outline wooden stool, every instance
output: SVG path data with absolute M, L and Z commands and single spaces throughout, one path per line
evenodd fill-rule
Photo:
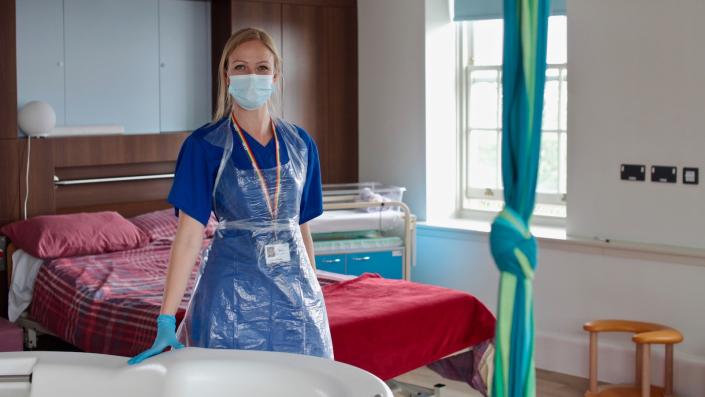
M 590 332 L 590 389 L 585 393 L 585 397 L 673 397 L 673 345 L 681 342 L 684 338 L 680 332 L 672 328 L 657 324 L 631 321 L 615 320 L 596 320 L 583 325 L 584 330 Z M 598 388 L 597 383 L 598 379 L 597 364 L 597 337 L 599 332 L 628 332 L 634 334 L 632 338 L 636 345 L 636 362 L 635 385 L 611 385 Z M 650 376 L 650 356 L 652 344 L 665 344 L 665 364 L 664 387 L 658 387 L 651 385 Z

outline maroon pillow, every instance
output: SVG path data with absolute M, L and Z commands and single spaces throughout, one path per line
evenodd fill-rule
M 151 241 L 155 241 L 166 240 L 171 241 L 173 240 L 177 229 L 178 219 L 175 215 L 173 209 L 166 209 L 142 214 L 129 219 L 130 221 L 146 234 L 148 235 Z
M 150 237 L 150 241 L 173 241 L 178 225 L 178 220 L 173 209 L 166 209 L 147 213 L 128 219 Z M 212 214 L 205 229 L 205 235 L 207 238 L 212 237 L 217 226 L 217 221 Z
M 45 259 L 95 254 L 139 248 L 149 243 L 149 237 L 133 224 L 116 212 L 109 212 L 83 213 L 38 216 L 30 219 L 16 222 L 5 226 L 0 229 L 0 233 L 8 236 L 15 246 L 38 258 Z

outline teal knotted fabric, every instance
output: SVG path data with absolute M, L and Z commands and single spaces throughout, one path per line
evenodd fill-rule
M 491 251 L 497 265 L 501 272 L 506 272 L 518 277 L 530 280 L 533 279 L 533 271 L 536 267 L 530 264 L 536 264 L 537 246 L 535 238 L 530 232 L 528 226 L 520 216 L 509 207 L 505 207 L 492 225 L 490 237 Z
M 495 366 L 492 395 L 496 397 L 535 397 L 533 290 L 533 278 L 537 263 L 537 244 L 529 229 L 530 218 L 533 211 L 538 170 L 545 75 L 549 0 L 504 0 L 503 104 L 502 167 L 505 207 L 493 223 L 490 236 L 491 252 L 500 271 L 500 282 L 495 343 L 496 347 Z

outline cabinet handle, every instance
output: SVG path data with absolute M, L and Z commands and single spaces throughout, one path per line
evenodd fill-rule
M 320 261 L 323 263 L 337 263 L 341 262 L 341 259 L 337 258 L 335 259 L 326 259 Z
M 356 257 L 350 258 L 354 261 L 367 261 L 371 259 L 371 257 L 369 256 L 366 256 L 362 257 Z

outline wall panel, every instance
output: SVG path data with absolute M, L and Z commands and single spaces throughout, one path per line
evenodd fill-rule
M 29 187 L 29 194 L 27 197 L 27 217 L 51 214 L 55 213 L 54 189 L 53 178 L 54 172 L 53 149 L 53 143 L 51 139 L 42 139 L 32 138 L 29 146 L 26 138 L 18 141 L 19 151 L 19 184 L 20 216 L 24 217 L 24 209 L 27 187 Z M 29 170 L 27 170 L 28 150 L 29 148 Z
M 357 108 L 358 104 L 357 89 L 358 84 L 357 65 L 357 16 L 355 8 L 332 8 L 326 8 L 324 16 L 325 26 L 326 53 L 328 58 L 328 123 L 325 131 L 327 144 L 326 149 L 328 159 L 327 170 L 328 180 L 336 182 L 356 182 L 358 178 L 357 174 L 358 166 L 358 115 Z
M 0 2 L 0 48 L 2 52 L 0 59 L 0 138 L 15 138 L 17 135 L 17 85 L 16 62 L 16 45 L 15 0 L 5 0 Z
M 2 184 L 0 184 L 0 225 L 7 224 L 19 218 L 19 167 L 20 165 L 18 147 L 20 140 L 14 139 L 0 139 L 0 172 L 2 176 Z
M 283 9 L 283 52 L 284 63 L 283 113 L 284 118 L 304 128 L 314 139 L 318 145 L 324 182 L 331 182 L 329 173 L 330 153 L 328 149 L 328 100 L 329 96 L 328 85 L 328 64 L 329 60 L 324 38 L 324 9 L 318 7 L 284 4 Z

